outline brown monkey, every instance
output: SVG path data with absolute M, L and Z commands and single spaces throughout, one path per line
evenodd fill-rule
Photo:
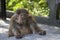
M 32 14 L 31 16 L 28 11 L 24 9 L 17 9 L 16 12 L 11 18 L 9 30 L 9 37 L 14 36 L 15 34 L 16 38 L 20 38 L 27 34 L 32 34 L 33 32 L 33 28 L 35 32 L 35 33 L 39 33 L 41 35 L 45 35 L 46 33 L 47 32 L 41 29 L 42 28 L 38 29 L 40 28 L 38 27 L 34 18 L 33 16 L 32 18 Z

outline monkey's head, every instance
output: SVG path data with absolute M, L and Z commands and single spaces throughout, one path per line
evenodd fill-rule
M 21 23 L 25 22 L 29 15 L 29 12 L 25 9 L 18 9 L 16 10 L 17 18 L 18 22 Z
M 25 9 L 18 9 L 17 8 L 16 13 L 22 17 L 23 18 L 28 16 L 29 14 L 29 12 Z

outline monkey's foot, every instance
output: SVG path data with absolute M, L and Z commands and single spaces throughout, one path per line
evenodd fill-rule
M 11 36 L 9 33 L 8 37 L 13 37 L 15 35 L 11 34 Z
M 16 36 L 17 39 L 19 39 L 23 38 L 23 36 Z
M 39 32 L 39 35 L 46 35 L 46 31 L 41 31 L 43 32 Z
M 8 37 L 13 37 L 14 35 L 10 30 L 8 33 Z

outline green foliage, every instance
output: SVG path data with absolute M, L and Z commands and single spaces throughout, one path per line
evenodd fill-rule
M 36 16 L 42 16 L 47 17 L 49 14 L 49 10 L 48 6 L 46 2 L 46 0 L 6 0 L 6 9 L 9 10 L 15 11 L 17 8 L 27 8 L 25 9 L 29 10 L 30 13 Z

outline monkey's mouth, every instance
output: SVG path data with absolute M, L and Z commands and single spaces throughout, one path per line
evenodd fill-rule
M 17 23 L 17 25 L 22 26 L 23 26 L 23 23 L 19 23 L 21 24 Z

